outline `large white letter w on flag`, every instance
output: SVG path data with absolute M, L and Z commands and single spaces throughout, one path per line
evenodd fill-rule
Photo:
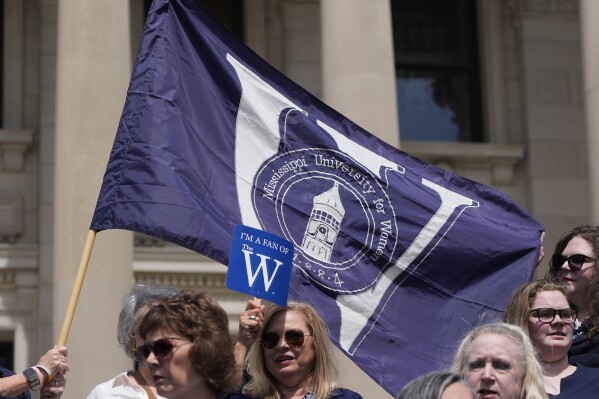
M 278 123 L 278 119 L 283 109 L 295 109 L 307 113 L 228 54 L 227 59 L 235 70 L 241 82 L 242 92 L 236 123 L 235 166 L 237 173 L 236 185 L 243 224 L 260 229 L 260 223 L 252 204 L 252 183 L 262 164 L 268 159 L 276 154 L 281 140 Z M 479 206 L 478 202 L 423 178 L 420 184 L 437 194 L 441 201 L 439 208 L 401 257 L 378 278 L 371 289 L 364 292 L 339 295 L 336 301 L 341 313 L 341 328 L 339 340 L 341 347 L 350 354 L 354 353 L 370 332 L 368 326 L 369 320 L 376 321 L 385 306 L 383 300 L 393 294 L 397 286 L 393 283 L 435 238 L 442 239 L 438 235 L 446 224 L 454 223 L 466 209 Z M 387 173 L 405 173 L 405 168 L 351 140 L 320 120 L 315 120 L 324 132 L 333 138 L 340 151 L 349 155 L 388 185 Z M 262 259 L 260 268 L 252 274 L 248 266 L 248 277 L 251 285 L 257 277 L 258 270 L 262 269 L 267 284 L 266 260 Z M 246 264 L 249 265 L 249 253 L 246 253 Z

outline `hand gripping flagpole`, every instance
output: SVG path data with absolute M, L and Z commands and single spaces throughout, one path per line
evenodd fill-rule
M 88 265 L 96 235 L 96 231 L 92 230 L 89 230 L 83 253 L 81 259 L 68 306 L 57 345 L 65 347 L 68 336 L 74 315 Z

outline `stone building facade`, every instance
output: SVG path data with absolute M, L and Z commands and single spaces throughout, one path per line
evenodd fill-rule
M 471 136 L 448 141 L 424 140 L 400 132 L 409 115 L 398 111 L 398 77 L 402 70 L 393 41 L 402 39 L 401 23 L 426 30 L 418 16 L 430 13 L 435 1 L 421 1 L 424 10 L 401 14 L 400 0 L 244 0 L 235 8 L 244 41 L 274 66 L 370 132 L 420 158 L 503 191 L 520 203 L 547 228 L 545 247 L 548 253 L 562 232 L 581 222 L 599 222 L 599 165 L 593 154 L 599 146 L 599 98 L 595 93 L 599 74 L 594 16 L 599 14 L 599 3 L 592 0 L 484 0 L 446 1 L 473 10 L 474 25 L 465 35 L 476 47 L 478 99 L 472 98 L 480 119 Z M 19 371 L 32 364 L 58 339 L 88 232 L 88 228 L 123 103 L 146 6 L 143 0 L 2 0 L 2 81 L 0 141 L 0 356 Z M 201 288 L 210 291 L 230 314 L 232 334 L 236 329 L 237 317 L 247 298 L 224 288 L 225 268 L 180 247 L 125 231 L 106 231 L 97 235 L 68 340 L 71 367 L 65 399 L 85 396 L 93 386 L 132 366 L 115 343 L 116 316 L 124 293 L 133 281 L 153 280 L 181 288 Z M 343 384 L 362 393 L 365 398 L 389 397 L 341 355 Z M 537 274 L 541 276 L 548 265 L 544 261 Z

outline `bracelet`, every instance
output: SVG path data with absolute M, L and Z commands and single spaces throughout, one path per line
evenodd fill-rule
M 35 367 L 43 370 L 46 374 L 46 381 L 44 381 L 44 384 L 50 381 L 52 378 L 53 377 L 51 372 L 49 368 L 43 365 L 39 364 L 35 366 Z
M 28 385 L 28 388 L 32 391 L 37 391 L 41 389 L 40 376 L 44 377 L 39 369 L 31 367 L 24 370 L 23 373 Z

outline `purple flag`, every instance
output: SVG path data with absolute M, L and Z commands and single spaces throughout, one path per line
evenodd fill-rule
M 413 377 L 448 366 L 460 339 L 472 326 L 497 318 L 515 287 L 530 280 L 538 258 L 542 226 L 512 200 L 496 190 L 429 165 L 379 140 L 299 87 L 242 44 L 192 0 L 155 0 L 146 23 L 118 130 L 90 229 L 126 229 L 147 234 L 187 247 L 226 265 L 235 224 L 243 224 L 284 237 L 295 245 L 290 297 L 316 306 L 329 327 L 333 341 L 392 396 Z

